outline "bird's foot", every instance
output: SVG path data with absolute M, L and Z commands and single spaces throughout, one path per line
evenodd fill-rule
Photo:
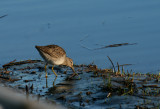
M 67 80 L 71 80 L 73 77 L 78 76 L 78 79 L 80 79 L 79 75 L 77 73 L 73 73 L 70 77 L 67 78 Z

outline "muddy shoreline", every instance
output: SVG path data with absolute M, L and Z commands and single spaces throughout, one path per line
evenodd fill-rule
M 2 86 L 10 87 L 19 90 L 23 91 L 28 96 L 33 95 L 38 97 L 38 99 L 43 99 L 51 102 L 60 104 L 68 108 L 73 108 L 71 109 L 78 108 L 84 109 L 95 108 L 109 108 L 113 109 L 116 108 L 120 108 L 124 109 L 129 107 L 130 108 L 140 109 L 147 108 L 151 109 L 155 108 L 159 108 L 160 104 L 160 84 L 159 86 L 160 79 L 160 75 L 152 74 L 142 74 L 130 71 L 125 72 L 122 66 L 116 67 L 114 71 L 111 69 L 99 69 L 96 65 L 92 64 L 88 65 L 74 65 L 75 69 L 79 76 L 69 79 L 68 78 L 73 72 L 69 68 L 62 66 L 58 66 L 54 68 L 58 75 L 57 79 L 51 70 L 51 66 L 48 66 L 48 78 L 45 78 L 44 64 L 43 61 L 37 60 L 27 60 L 18 62 L 15 60 L 11 62 L 4 65 L 3 66 L 0 71 L 0 81 Z

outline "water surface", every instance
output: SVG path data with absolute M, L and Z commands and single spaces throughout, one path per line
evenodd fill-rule
M 111 65 L 107 57 L 108 55 L 116 65 L 117 61 L 120 64 L 134 64 L 131 66 L 125 67 L 125 69 L 132 69 L 137 72 L 151 72 L 155 73 L 159 72 L 160 60 L 159 56 L 160 54 L 159 49 L 160 45 L 159 41 L 160 39 L 159 34 L 160 36 L 160 1 L 158 0 L 150 1 L 152 0 L 136 0 L 132 1 L 124 0 L 80 0 L 67 0 L 69 1 L 61 0 L 63 1 L 55 0 L 13 0 L 8 0 L 6 1 L 1 1 L 0 5 L 1 9 L 0 12 L 0 16 L 7 14 L 8 16 L 0 19 L 0 64 L 2 65 L 15 59 L 19 60 L 34 59 L 41 59 L 38 53 L 34 47 L 36 45 L 58 44 L 66 50 L 68 56 L 73 58 L 75 64 L 88 64 L 94 61 L 100 68 L 110 67 Z M 82 45 L 89 48 L 93 49 L 112 44 L 117 44 L 119 43 L 137 43 L 136 45 L 124 46 L 120 47 L 110 48 L 95 50 L 89 50 L 82 47 Z

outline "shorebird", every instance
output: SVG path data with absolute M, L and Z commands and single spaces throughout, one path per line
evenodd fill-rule
M 35 46 L 35 47 L 38 51 L 41 56 L 45 61 L 46 62 L 45 67 L 46 77 L 47 79 L 47 69 L 46 71 L 47 64 L 49 64 L 53 65 L 52 68 L 52 70 L 56 77 L 57 77 L 57 75 L 55 71 L 54 70 L 54 65 L 64 65 L 70 67 L 74 73 L 73 74 L 71 77 L 75 76 L 76 75 L 78 74 L 76 73 L 75 72 L 73 65 L 73 60 L 70 58 L 66 56 L 66 53 L 64 49 L 57 45 L 48 45 L 46 46 Z

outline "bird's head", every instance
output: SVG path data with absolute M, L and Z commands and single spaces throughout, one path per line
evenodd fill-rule
M 73 60 L 71 58 L 67 57 L 66 58 L 66 66 L 70 67 L 75 74 L 75 71 L 73 65 Z

